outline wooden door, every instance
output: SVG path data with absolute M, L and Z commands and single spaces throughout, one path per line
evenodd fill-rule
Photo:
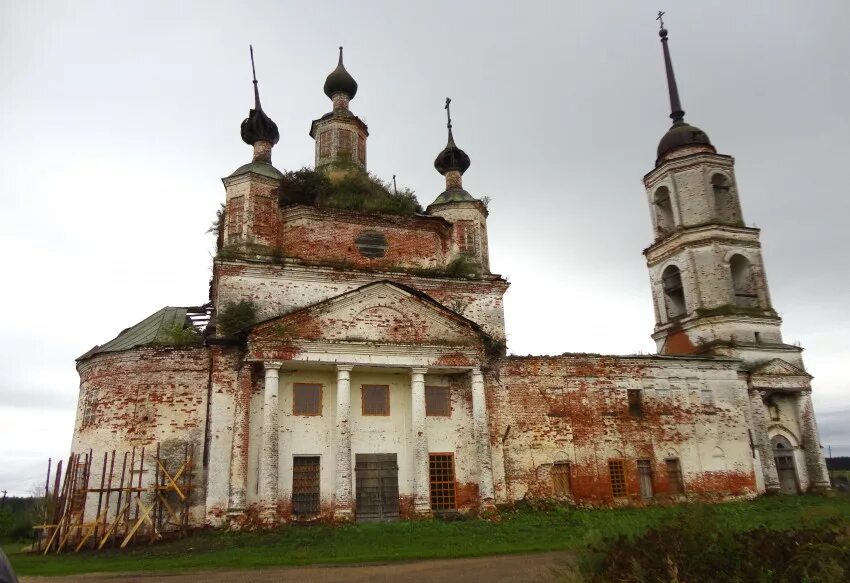
M 356 493 L 356 520 L 361 521 L 382 521 L 399 519 L 398 467 L 396 454 L 355 454 Z
M 780 492 L 783 494 L 789 494 L 794 495 L 798 494 L 796 473 L 794 463 L 793 456 L 789 455 L 777 455 L 775 458 L 775 463 L 778 475 L 780 486 Z
M 645 500 L 649 500 L 652 499 L 654 494 L 652 480 L 652 464 L 651 460 L 643 459 L 637 461 L 637 465 L 641 497 Z

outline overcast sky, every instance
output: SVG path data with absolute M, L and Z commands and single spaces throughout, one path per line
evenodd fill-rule
M 491 268 L 512 281 L 505 303 L 509 350 L 517 354 L 557 354 L 567 351 L 625 353 L 654 352 L 652 303 L 642 250 L 651 242 L 652 232 L 641 177 L 653 168 L 657 143 L 670 121 L 655 11 L 664 9 L 686 120 L 705 130 L 720 153 L 733 155 L 746 224 L 760 227 L 772 300 L 783 318 L 784 340 L 803 344 L 808 369 L 814 376 L 814 399 L 824 443 L 836 454 L 850 455 L 850 317 L 847 306 L 850 295 L 850 195 L 847 184 L 850 128 L 850 2 L 611 2 L 287 2 L 0 2 L 0 248 L 4 250 L 0 329 L 0 488 L 20 494 L 43 480 L 47 457 L 68 457 L 78 392 L 74 358 L 165 305 L 195 305 L 207 301 L 213 239 L 205 232 L 225 194 L 219 179 L 250 159 L 251 149 L 239 138 L 239 125 L 252 103 L 248 43 L 254 43 L 264 109 L 277 122 L 282 136 L 272 155 L 279 170 L 296 169 L 314 161 L 309 122 L 331 109 L 321 85 L 335 65 L 338 44 L 344 45 L 346 66 L 360 85 L 351 109 L 369 124 L 369 170 L 413 189 L 424 207 L 445 187 L 432 161 L 445 144 L 444 98 L 451 96 L 456 141 L 472 158 L 463 186 L 474 195 L 491 197 L 489 225 Z

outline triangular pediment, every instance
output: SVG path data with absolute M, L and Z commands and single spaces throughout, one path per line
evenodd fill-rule
M 312 341 L 337 342 L 366 342 L 386 344 L 408 344 L 450 346 L 478 346 L 486 336 L 476 324 L 447 308 L 420 291 L 388 281 L 379 281 L 255 325 L 249 336 L 249 342 L 267 342 L 276 339 L 283 342 Z
M 750 372 L 754 376 L 802 376 L 812 378 L 807 372 L 781 359 L 776 358 L 761 365 Z

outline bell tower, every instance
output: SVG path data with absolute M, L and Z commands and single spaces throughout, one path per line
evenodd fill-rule
M 670 99 L 672 125 L 659 142 L 655 166 L 644 178 L 655 241 L 644 251 L 649 269 L 656 320 L 653 337 L 661 354 L 708 353 L 732 355 L 754 365 L 780 357 L 802 369 L 801 348 L 783 343 L 780 327 L 781 320 L 772 306 L 759 241 L 760 229 L 745 226 L 740 204 L 733 157 L 717 152 L 705 132 L 685 121 L 668 46 L 668 31 L 662 27 L 660 32 Z
M 733 157 L 718 153 L 705 131 L 685 122 L 668 45 L 668 32 L 661 21 L 660 34 L 670 100 L 672 125 L 659 142 L 654 169 L 643 177 L 655 240 L 644 251 L 649 271 L 656 321 L 653 337 L 660 355 L 699 354 L 730 357 L 741 361 L 740 372 L 747 379 L 753 456 L 761 470 L 758 480 L 766 492 L 795 493 L 802 489 L 829 489 L 829 481 L 811 401 L 811 377 L 804 369 L 801 347 L 784 343 L 781 333 L 781 320 L 771 302 L 757 228 L 747 227 L 741 210 Z

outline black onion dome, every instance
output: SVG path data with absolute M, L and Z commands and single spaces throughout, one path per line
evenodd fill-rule
M 277 144 L 279 140 L 279 131 L 277 126 L 265 113 L 257 102 L 256 108 L 250 110 L 249 115 L 241 124 L 241 137 L 247 144 L 252 145 L 258 141 L 267 141 L 273 144 Z
M 707 134 L 698 128 L 682 121 L 673 125 L 662 138 L 658 144 L 657 155 L 659 159 L 671 152 L 682 147 L 700 145 L 713 147 Z
M 468 169 L 471 163 L 469 156 L 455 144 L 451 130 L 449 127 L 449 136 L 447 145 L 438 155 L 435 160 L 434 165 L 438 172 L 443 175 L 454 170 L 458 171 L 462 174 Z
M 344 67 L 343 62 L 342 47 L 339 47 L 339 57 L 338 66 L 327 77 L 323 88 L 326 95 L 331 99 L 335 93 L 344 93 L 350 100 L 355 97 L 358 87 L 357 83 Z

